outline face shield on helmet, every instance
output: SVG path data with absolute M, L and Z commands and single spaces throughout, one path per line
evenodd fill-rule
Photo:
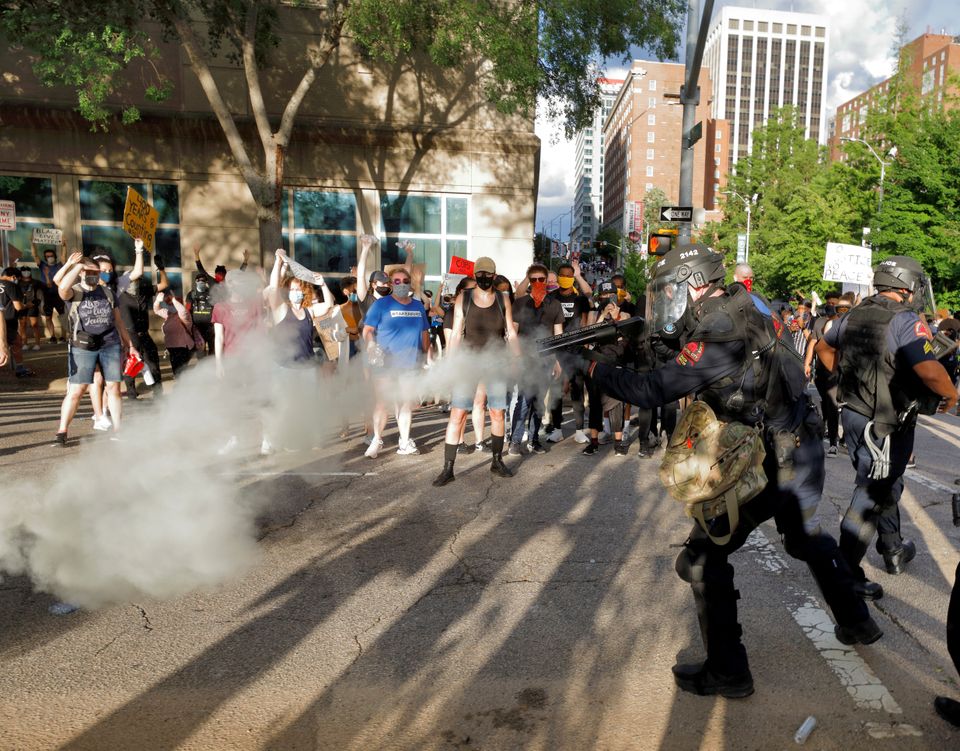
M 686 279 L 689 275 L 687 267 L 680 267 L 659 273 L 652 281 L 648 289 L 648 299 L 651 310 L 650 315 L 654 331 L 668 335 L 673 335 L 679 328 L 678 324 L 683 317 L 688 305 L 688 288 Z

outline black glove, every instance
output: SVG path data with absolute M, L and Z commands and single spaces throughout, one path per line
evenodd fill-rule
M 154 261 L 155 267 L 159 270 L 165 270 L 165 265 L 163 259 L 157 252 L 154 256 Z

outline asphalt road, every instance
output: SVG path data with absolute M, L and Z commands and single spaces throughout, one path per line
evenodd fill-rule
M 951 524 L 949 494 L 959 473 L 960 422 L 954 417 L 924 418 L 918 434 L 917 469 L 909 472 L 902 509 L 905 534 L 916 540 L 920 553 L 903 575 L 888 576 L 873 549 L 867 556 L 868 575 L 882 583 L 887 595 L 871 608 L 886 636 L 871 647 L 842 648 L 822 621 L 817 589 L 805 567 L 785 556 L 774 528 L 767 523 L 735 558 L 742 621 L 757 692 L 746 700 L 703 699 L 676 691 L 669 666 L 702 655 L 691 594 L 672 566 L 689 524 L 656 481 L 657 459 L 616 458 L 608 445 L 595 457 L 584 457 L 570 437 L 545 455 L 508 459 L 517 471 L 513 479 L 493 478 L 480 454 L 458 459 L 456 482 L 438 491 L 429 484 L 441 466 L 444 416 L 431 407 L 418 415 L 413 430 L 423 456 L 363 458 L 359 432 L 320 451 L 247 458 L 227 468 L 250 496 L 270 500 L 259 524 L 261 557 L 256 566 L 217 588 L 165 602 L 142 601 L 96 611 L 50 616 L 51 598 L 18 577 L 0 582 L 0 749 L 23 749 L 782 749 L 794 746 L 793 734 L 808 715 L 818 722 L 805 746 L 815 749 L 960 749 L 960 734 L 933 713 L 932 697 L 940 692 L 960 698 L 957 677 L 945 649 L 944 622 L 960 536 Z M 83 447 L 53 448 L 60 393 L 44 390 L 63 357 L 47 347 L 48 378 L 26 382 L 0 376 L 0 478 L 56 473 L 58 458 Z M 834 534 L 853 487 L 849 460 L 830 459 L 821 516 Z M 3 497 L 3 503 L 32 503 L 39 499 Z M 151 410 L 148 399 L 131 409 Z

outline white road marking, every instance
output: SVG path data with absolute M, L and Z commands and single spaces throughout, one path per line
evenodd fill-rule
M 792 585 L 784 588 L 786 604 L 793 618 L 813 644 L 850 695 L 859 709 L 881 710 L 891 714 L 902 715 L 902 709 L 884 685 L 853 647 L 841 644 L 835 637 L 833 622 L 814 596 Z M 752 553 L 754 560 L 764 569 L 777 575 L 789 569 L 789 563 L 770 542 L 760 529 L 755 529 L 742 548 Z M 864 727 L 872 737 L 893 737 L 897 735 L 923 735 L 915 727 L 898 722 L 885 723 L 865 723 Z
M 291 470 L 289 471 L 251 471 L 247 472 L 243 471 L 228 473 L 223 473 L 221 476 L 227 477 L 232 476 L 255 476 L 259 477 L 278 476 L 349 477 L 356 477 L 375 476 L 379 474 L 378 472 L 350 472 L 346 471 L 338 472 L 302 472 Z
M 904 473 L 905 477 L 926 487 L 937 492 L 942 492 L 951 495 L 960 491 L 960 487 L 951 487 L 932 479 L 913 469 L 907 469 Z

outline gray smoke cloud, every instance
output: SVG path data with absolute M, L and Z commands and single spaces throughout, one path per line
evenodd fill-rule
M 36 588 L 88 610 L 143 598 L 170 599 L 199 588 L 215 587 L 243 573 L 257 561 L 256 517 L 272 504 L 268 484 L 254 502 L 242 494 L 230 471 L 241 469 L 257 451 L 264 435 L 277 449 L 310 450 L 334 439 L 348 421 L 356 427 L 373 407 L 372 385 L 358 359 L 335 375 L 322 375 L 318 367 L 285 368 L 278 365 L 277 333 L 268 331 L 249 337 L 243 350 L 227 359 L 224 377 L 218 379 L 212 356 L 186 371 L 160 403 L 125 418 L 119 441 L 86 440 L 77 452 L 57 462 L 51 472 L 38 480 L 9 482 L 0 504 L 0 573 L 29 576 Z M 417 402 L 422 398 L 448 394 L 456 383 L 494 376 L 545 392 L 550 374 L 532 360 L 519 360 L 464 350 L 396 382 L 392 396 Z M 230 271 L 230 293 L 258 299 L 263 284 L 255 274 Z M 232 452 L 221 453 L 232 435 L 238 444 Z M 419 461 L 440 461 L 438 452 Z

